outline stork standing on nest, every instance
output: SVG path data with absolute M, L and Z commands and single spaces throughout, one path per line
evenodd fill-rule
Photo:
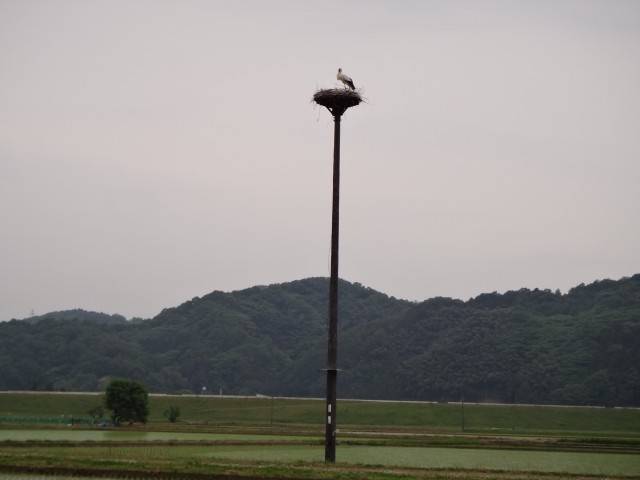
M 355 90 L 355 86 L 352 79 L 350 77 L 343 73 L 341 68 L 338 69 L 337 79 L 341 81 L 345 86 L 350 88 L 351 90 Z

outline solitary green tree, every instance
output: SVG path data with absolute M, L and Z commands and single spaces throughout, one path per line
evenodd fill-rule
M 175 406 L 169 406 L 165 412 L 164 411 L 164 416 L 171 422 L 176 422 L 178 419 L 181 413 L 179 407 Z
M 146 423 L 149 413 L 148 398 L 148 394 L 145 387 L 140 383 L 125 379 L 112 379 L 107 386 L 105 392 L 105 408 L 111 411 L 111 418 L 115 426 L 125 422 L 137 422 Z

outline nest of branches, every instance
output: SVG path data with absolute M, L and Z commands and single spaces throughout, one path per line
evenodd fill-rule
M 363 100 L 359 93 L 353 90 L 345 89 L 336 88 L 330 89 L 318 90 L 313 97 L 313 101 L 319 105 L 326 107 L 334 116 L 336 115 L 340 116 L 349 108 L 359 105 Z

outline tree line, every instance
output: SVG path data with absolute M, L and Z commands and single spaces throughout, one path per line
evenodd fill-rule
M 448 298 L 434 298 L 421 302 L 402 301 L 356 283 L 339 281 L 339 360 L 338 395 L 347 398 L 448 401 L 453 400 L 576 405 L 640 406 L 640 273 L 631 277 L 578 285 L 566 293 L 535 289 L 483 294 L 466 301 Z M 112 316 L 77 310 L 42 316 L 35 321 L 14 320 L 0 323 L 0 390 L 24 390 L 102 391 L 112 378 L 128 378 L 141 382 L 152 392 L 258 395 L 323 396 L 325 380 L 328 278 L 311 278 L 282 284 L 255 287 L 230 293 L 216 291 L 163 311 L 153 319 L 128 321 Z

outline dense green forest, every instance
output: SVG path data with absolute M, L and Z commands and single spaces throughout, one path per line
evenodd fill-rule
M 578 285 L 565 294 L 537 289 L 483 294 L 467 301 L 436 297 L 419 303 L 396 299 L 356 283 L 339 281 L 339 397 L 352 398 L 420 400 L 451 400 L 619 406 L 640 406 L 640 273 L 632 277 Z M 226 293 L 217 291 L 163 311 L 153 319 L 129 321 L 120 316 L 75 310 L 0 323 L 0 390 L 44 390 L 101 391 L 111 377 L 124 377 L 144 383 L 151 392 L 188 392 L 249 395 L 324 396 L 328 278 L 308 279 Z

